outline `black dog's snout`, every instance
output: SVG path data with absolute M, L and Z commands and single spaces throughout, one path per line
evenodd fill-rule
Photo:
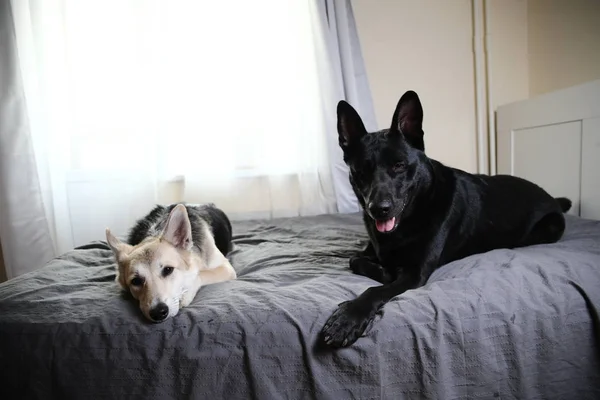
M 383 218 L 387 217 L 392 208 L 392 203 L 389 199 L 385 199 L 377 202 L 369 202 L 369 210 L 374 218 Z
M 152 320 L 157 321 L 161 321 L 165 319 L 168 316 L 169 310 L 168 306 L 164 303 L 160 303 L 151 309 L 149 313 Z

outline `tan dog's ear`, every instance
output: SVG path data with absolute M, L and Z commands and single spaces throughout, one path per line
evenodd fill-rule
M 118 258 L 121 253 L 127 254 L 131 251 L 132 247 L 131 245 L 122 242 L 113 235 L 109 228 L 106 228 L 106 236 L 107 242 L 109 246 L 113 251 Z
M 124 272 L 126 260 L 128 255 L 132 251 L 132 246 L 126 243 L 122 242 L 118 239 L 111 233 L 110 229 L 107 228 L 105 232 L 108 245 L 112 250 L 115 256 L 117 263 L 116 279 L 123 289 L 127 291 L 127 285 L 125 281 L 125 277 Z
M 186 250 L 190 250 L 193 245 L 191 225 L 187 211 L 184 205 L 178 204 L 171 212 L 169 216 L 165 227 L 161 235 L 161 239 L 164 239 L 171 243 L 175 247 Z

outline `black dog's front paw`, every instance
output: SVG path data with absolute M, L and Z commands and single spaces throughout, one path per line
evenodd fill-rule
M 340 303 L 338 307 L 328 319 L 321 332 L 321 336 L 324 343 L 329 346 L 337 348 L 341 347 L 345 347 L 354 343 L 363 333 L 375 316 L 375 312 L 354 300 Z
M 384 284 L 392 281 L 392 278 L 386 270 L 379 264 L 375 262 L 371 261 L 371 259 L 363 256 L 358 255 L 350 258 L 349 264 L 351 269 L 353 273 L 370 278 Z

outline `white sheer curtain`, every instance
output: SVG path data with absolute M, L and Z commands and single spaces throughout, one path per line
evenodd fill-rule
M 330 21 L 321 1 L 243 0 L 213 1 L 187 0 L 13 0 L 0 6 L 4 39 L 0 55 L 3 77 L 9 88 L 0 105 L 0 141 L 4 157 L 0 162 L 0 232 L 9 278 L 40 267 L 50 258 L 92 240 L 102 239 L 106 225 L 121 234 L 155 204 L 182 201 L 193 203 L 214 202 L 234 219 L 310 215 L 337 211 L 336 192 L 348 191 L 347 175 L 338 183 L 332 181 L 332 172 L 341 161 L 330 139 L 335 137 L 335 103 L 344 96 L 343 79 L 328 79 L 340 73 L 338 48 L 333 45 Z

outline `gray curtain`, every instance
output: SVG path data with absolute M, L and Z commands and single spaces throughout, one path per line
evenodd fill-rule
M 327 123 L 330 127 L 330 133 L 327 139 L 331 163 L 331 169 L 336 195 L 338 211 L 342 213 L 347 213 L 359 211 L 360 207 L 348 181 L 348 169 L 343 160 L 342 152 L 338 145 L 336 113 L 336 107 L 339 100 L 345 100 L 353 106 L 361 116 L 367 130 L 372 131 L 377 129 L 373 103 L 355 21 L 350 0 L 319 0 L 317 5 L 320 16 L 322 35 L 325 43 L 328 56 L 326 61 L 321 57 L 321 67 L 323 86 L 329 86 L 330 90 L 324 102 Z

